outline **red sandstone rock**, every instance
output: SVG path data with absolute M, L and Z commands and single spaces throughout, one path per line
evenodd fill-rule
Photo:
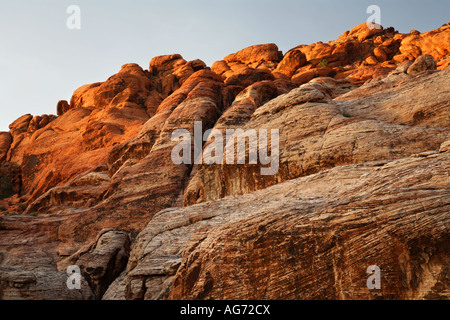
M 280 130 L 280 147 L 283 151 L 280 155 L 280 166 L 277 174 L 273 176 L 260 176 L 260 165 L 250 165 L 240 166 L 224 164 L 203 166 L 198 170 L 197 178 L 191 181 L 188 187 L 189 194 L 185 200 L 185 205 L 191 205 L 203 201 L 215 200 L 228 195 L 236 195 L 251 192 L 296 177 L 310 174 L 321 168 L 371 160 L 392 159 L 396 157 L 428 150 L 433 145 L 434 150 L 439 149 L 439 145 L 448 139 L 449 131 L 447 102 L 449 98 L 446 84 L 450 79 L 448 70 L 423 79 L 419 83 L 414 77 L 398 86 L 398 83 L 374 84 L 366 89 L 362 87 L 336 98 L 337 102 L 327 102 L 322 91 L 315 87 L 321 83 L 303 85 L 287 94 L 278 97 L 253 112 L 251 120 L 241 127 L 245 129 L 276 128 Z M 431 98 L 422 92 L 434 92 L 439 99 Z M 193 194 L 200 195 L 196 199 Z
M 57 104 L 57 115 L 60 116 L 62 115 L 70 109 L 70 107 L 69 103 L 65 100 L 60 100 Z
M 373 36 L 378 34 L 383 33 L 383 27 L 380 25 L 376 24 L 372 24 L 372 28 L 369 28 L 367 23 L 361 23 L 350 30 L 349 35 L 347 36 L 356 38 L 361 42 Z
M 280 72 L 290 77 L 301 67 L 304 66 L 307 61 L 305 54 L 304 54 L 299 50 L 292 50 L 287 53 L 284 57 L 282 61 L 280 62 L 275 70 L 275 72 Z
M 21 117 L 20 117 L 16 120 L 9 126 L 11 135 L 14 137 L 18 135 L 27 131 L 29 123 L 33 118 L 32 114 L 28 114 Z
M 377 161 L 368 165 L 366 185 L 384 186 L 391 178 L 375 174 L 380 163 L 393 175 L 403 176 L 400 193 L 394 187 L 388 191 L 401 196 L 391 200 L 414 211 L 417 195 L 407 201 L 408 192 L 428 192 L 423 201 L 436 203 L 435 212 L 446 208 L 439 192 L 447 182 L 443 178 L 429 180 L 429 185 L 421 185 L 419 177 L 433 177 L 445 169 L 449 135 L 448 71 L 407 75 L 410 64 L 421 54 L 431 54 L 440 71 L 448 66 L 448 25 L 426 33 L 398 34 L 393 28 L 372 30 L 363 24 L 345 33 L 335 41 L 298 46 L 283 56 L 274 44 L 258 45 L 243 49 L 213 64 L 209 70 L 201 60 L 186 61 L 178 54 L 157 57 L 151 60 L 148 71 L 135 64 L 125 64 L 119 72 L 103 82 L 82 86 L 74 92 L 70 104 L 61 100 L 57 106 L 58 117 L 25 115 L 11 124 L 9 134 L 0 134 L 0 158 L 10 162 L 2 164 L 2 172 L 12 177 L 15 195 L 2 201 L 9 210 L 28 205 L 22 215 L 12 216 L 0 212 L 0 280 L 0 298 L 24 297 L 100 298 L 106 289 L 104 298 L 141 299 L 167 298 L 250 297 L 248 288 L 220 278 L 206 243 L 218 243 L 238 254 L 219 266 L 242 266 L 238 259 L 249 252 L 219 235 L 239 235 L 238 245 L 271 219 L 254 217 L 240 222 L 249 230 L 240 230 L 228 217 L 239 218 L 240 199 L 253 196 L 242 195 L 300 177 L 303 190 L 315 187 L 308 178 L 320 180 L 327 168 L 335 168 L 331 178 L 320 183 L 321 202 L 331 204 L 328 208 L 309 200 L 306 210 L 320 220 L 324 209 L 337 214 L 353 210 L 351 203 L 341 206 L 342 202 L 370 194 L 356 189 L 360 177 L 357 164 L 348 169 L 345 165 Z M 175 165 L 171 160 L 171 132 L 182 127 L 192 133 L 194 121 L 203 121 L 203 129 L 252 128 L 280 128 L 281 167 L 274 177 L 260 177 L 259 165 Z M 289 298 L 314 297 L 328 298 L 369 297 L 351 289 L 354 283 L 343 281 L 344 285 L 323 280 L 336 277 L 324 268 L 318 268 L 323 278 L 313 278 L 315 285 L 335 288 L 325 294 L 306 287 L 310 295 L 300 296 L 300 291 L 282 292 L 278 288 L 292 285 L 287 279 L 291 273 L 309 278 L 309 273 L 296 273 L 285 260 L 279 274 L 273 270 L 277 284 L 264 286 L 268 278 L 256 265 L 244 265 L 257 277 L 255 293 L 263 297 L 259 288 L 267 289 L 267 297 Z M 69 261 L 83 264 L 86 290 L 74 295 L 55 283 L 66 275 L 55 267 Z M 400 220 L 385 212 L 400 209 L 385 202 L 385 194 L 374 194 L 376 206 L 363 204 L 365 216 L 374 206 L 383 217 L 381 224 L 383 232 Z M 384 292 L 389 297 L 403 298 L 446 297 L 439 289 L 412 287 Z M 295 217 L 298 213 L 284 207 L 274 217 L 287 233 L 298 223 L 308 223 Z M 125 272 L 123 259 L 115 260 L 114 253 L 127 251 L 126 232 L 132 241 L 150 220 L 149 228 L 140 235 Z M 101 240 L 103 229 L 114 228 L 120 241 Z M 194 207 L 183 209 L 167 208 L 220 199 L 228 195 L 235 197 Z M 318 251 L 325 250 L 328 237 L 314 233 Z M 337 188 L 341 195 L 332 199 L 323 194 L 323 188 Z M 187 280 L 200 261 L 205 267 L 194 281 Z M 212 283 L 208 272 L 229 291 L 220 293 Z M 406 242 L 420 238 L 420 234 L 405 227 L 401 230 L 411 235 Z M 286 232 L 277 237 L 266 232 L 268 239 L 278 239 L 286 245 Z M 295 247 L 309 246 L 307 238 L 296 238 Z M 410 156 L 425 160 L 408 169 Z M 280 193 L 287 197 L 299 190 L 289 186 Z M 154 237 L 163 244 L 155 248 L 145 242 Z M 419 232 L 428 236 L 434 232 L 422 223 Z M 335 225 L 323 224 L 328 232 L 343 231 Z M 441 265 L 442 253 L 435 251 L 433 261 Z M 289 246 L 279 245 L 280 253 L 289 254 Z M 386 257 L 385 262 L 397 268 L 396 262 Z M 448 223 L 440 215 L 433 223 Z M 357 241 L 349 244 L 357 251 L 361 248 Z M 269 205 L 258 198 L 263 212 Z M 325 265 L 335 258 L 323 255 Z M 278 205 L 262 189 L 263 197 Z M 263 249 L 260 257 L 266 258 L 271 254 Z M 394 287 L 403 282 L 398 276 L 393 283 Z M 44 273 L 48 283 L 37 281 Z M 356 261 L 348 258 L 349 271 Z M 205 235 L 197 226 L 213 232 Z M 87 268 L 98 268 L 102 271 L 98 274 Z M 422 200 L 420 208 L 430 209 Z M 433 277 L 432 284 L 442 285 Z M 412 222 L 402 216 L 406 225 Z M 221 259 L 227 256 L 219 250 Z M 429 68 L 419 60 L 418 65 Z
M 279 62 L 283 58 L 282 54 L 278 49 L 278 47 L 274 44 L 265 44 L 263 45 L 257 45 L 246 48 L 240 51 L 233 54 L 227 55 L 224 59 L 226 63 L 239 62 L 247 65 L 252 68 L 257 68 L 261 67 L 266 68 L 273 70 L 274 66 L 272 65 Z
M 292 78 L 293 81 L 298 84 L 304 84 L 317 77 L 325 77 L 332 76 L 336 75 L 336 71 L 331 68 L 325 67 L 318 67 L 320 68 L 315 68 L 311 70 L 304 71 L 296 73 Z
M 19 194 L 21 190 L 21 169 L 17 164 L 8 162 L 0 163 L 0 200 L 11 197 L 11 196 Z M 23 211 L 20 209 L 16 211 Z M 12 202 L 11 205 L 15 205 Z
M 0 132 L 0 163 L 4 161 L 5 160 L 10 147 L 12 142 L 12 138 L 9 132 Z

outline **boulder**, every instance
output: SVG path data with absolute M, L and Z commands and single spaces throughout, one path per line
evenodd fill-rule
M 70 107 L 69 103 L 65 100 L 59 100 L 57 104 L 57 115 L 60 116 L 64 114 L 64 113 L 70 109 Z
M 267 68 L 273 70 L 276 66 L 276 64 L 282 60 L 283 56 L 275 44 L 264 44 L 260 45 L 256 45 L 248 47 L 237 52 L 229 55 L 224 58 L 225 63 L 239 62 L 244 64 L 252 68 L 259 68 L 257 67 Z
M 27 131 L 29 123 L 33 118 L 32 114 L 27 114 L 22 116 L 17 119 L 12 123 L 9 125 L 10 133 L 13 137 L 14 138 L 22 133 L 24 133 Z
M 128 234 L 123 232 L 107 229 L 100 232 L 95 241 L 79 250 L 71 256 L 66 258 L 58 263 L 58 268 L 63 271 L 70 265 L 77 265 L 80 269 L 82 275 L 86 280 L 90 286 L 96 299 L 100 299 L 109 286 L 120 274 L 127 264 L 130 250 L 130 240 Z
M 361 23 L 350 30 L 349 35 L 347 36 L 356 38 L 357 40 L 361 42 L 381 33 L 382 35 L 383 31 L 383 27 L 381 25 L 372 23 L 369 29 L 368 23 Z
M 305 54 L 304 54 L 299 50 L 293 50 L 286 53 L 286 54 L 281 62 L 280 62 L 275 70 L 275 72 L 279 72 L 284 74 L 290 77 L 301 67 L 303 67 L 307 61 Z
M 437 69 L 437 65 L 435 61 L 431 55 L 423 55 L 419 57 L 418 57 L 414 63 L 408 68 L 407 73 L 410 75 L 414 76 L 423 73 L 427 71 L 433 71 Z

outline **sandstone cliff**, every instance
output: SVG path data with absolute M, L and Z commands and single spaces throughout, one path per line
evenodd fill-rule
M 283 55 L 275 44 L 256 45 L 229 55 L 209 68 L 201 60 L 187 61 L 177 54 L 154 57 L 147 71 L 135 64 L 128 64 L 104 82 L 86 85 L 76 90 L 70 100 L 57 102 L 56 115 L 22 116 L 10 125 L 10 132 L 0 133 L 0 299 L 409 299 L 448 299 L 450 152 L 450 24 L 426 33 L 399 34 L 392 28 L 368 29 L 364 22 L 331 42 L 297 46 Z M 173 130 L 182 128 L 193 134 L 195 121 L 202 121 L 204 131 L 211 128 L 224 133 L 228 129 L 279 129 L 279 167 L 276 175 L 261 175 L 261 164 L 174 164 L 171 159 Z M 79 265 L 83 278 L 81 290 L 69 290 L 65 284 L 67 266 Z M 378 265 L 382 272 L 382 290 L 369 290 L 365 283 L 369 265 Z

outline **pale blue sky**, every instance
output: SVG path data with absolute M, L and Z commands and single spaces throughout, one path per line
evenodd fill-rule
M 437 28 L 450 20 L 450 0 L 401 0 L 391 1 L 371 0 L 307 0 L 225 0 L 221 1 L 207 0 L 167 0 L 161 1 L 125 0 L 26 0 L 10 1 L 0 0 L 0 131 L 8 131 L 8 125 L 21 115 L 28 113 L 35 115 L 55 113 L 57 100 L 69 100 L 74 90 L 85 84 L 101 81 L 118 72 L 123 64 L 133 62 L 146 69 L 152 57 L 163 54 L 180 53 L 186 60 L 201 59 L 209 65 L 227 55 L 250 45 L 265 43 L 276 43 L 283 52 L 300 44 L 332 40 L 359 23 L 365 22 L 369 16 L 366 12 L 368 6 L 374 4 L 381 7 L 381 22 L 384 27 L 393 26 L 402 33 L 415 29 L 422 32 Z M 65 26 L 68 15 L 65 11 L 69 5 L 78 5 L 81 9 L 81 30 L 70 30 Z

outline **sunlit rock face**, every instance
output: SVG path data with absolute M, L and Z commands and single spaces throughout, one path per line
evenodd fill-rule
M 450 114 L 449 25 L 424 33 L 399 34 L 393 27 L 369 29 L 364 22 L 331 42 L 297 46 L 283 54 L 275 44 L 258 44 L 231 54 L 209 67 L 200 60 L 186 61 L 179 53 L 152 58 L 147 70 L 130 62 L 105 81 L 78 87 L 69 101 L 60 100 L 53 115 L 24 115 L 11 124 L 9 132 L 0 132 L 0 299 L 393 299 L 448 299 L 448 266 Z M 246 141 L 248 132 L 278 132 L 266 141 L 267 155 L 278 153 L 274 163 L 227 162 L 226 153 L 214 165 L 206 162 L 213 154 L 206 151 L 218 142 L 203 137 L 209 129 L 226 138 L 228 130 L 234 130 L 234 139 Z M 173 150 L 180 143 L 171 136 L 176 129 L 201 138 L 198 148 L 205 162 L 174 163 Z M 79 265 L 83 290 L 76 293 L 65 286 L 67 266 Z M 375 292 L 366 286 L 368 266 L 380 267 L 382 287 Z M 249 142 L 242 149 L 246 160 L 252 152 Z M 269 164 L 277 168 L 271 175 L 262 174 Z

